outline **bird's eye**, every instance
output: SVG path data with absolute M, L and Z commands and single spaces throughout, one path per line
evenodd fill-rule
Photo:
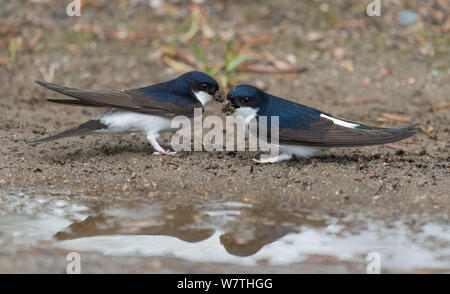
M 251 101 L 250 100 L 250 98 L 248 97 L 244 97 L 244 101 L 247 102 Z
M 209 86 L 207 83 L 201 83 L 200 85 L 203 90 L 207 90 Z

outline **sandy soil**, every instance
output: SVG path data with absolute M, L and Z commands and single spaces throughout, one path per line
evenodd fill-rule
M 222 199 L 261 204 L 271 203 L 283 210 L 310 209 L 338 216 L 355 212 L 392 220 L 436 216 L 448 213 L 450 203 L 449 108 L 438 108 L 450 100 L 449 43 L 448 35 L 436 33 L 437 27 L 424 17 L 419 28 L 403 27 L 387 17 L 375 22 L 362 17 L 354 19 L 365 23 L 362 27 L 349 25 L 346 29 L 328 28 L 328 23 L 319 16 L 316 21 L 310 21 L 311 10 L 316 9 L 312 2 L 293 4 L 278 0 L 271 8 L 248 4 L 241 7 L 235 1 L 226 1 L 228 5 L 211 4 L 209 23 L 218 36 L 205 44 L 207 59 L 214 60 L 223 56 L 223 42 L 219 36 L 230 34 L 238 39 L 245 35 L 257 36 L 261 33 L 275 37 L 272 42 L 256 46 L 255 50 L 268 51 L 281 59 L 289 54 L 296 59 L 296 65 L 310 69 L 302 74 L 268 74 L 238 71 L 237 81 L 264 87 L 269 92 L 325 111 L 346 119 L 379 126 L 395 126 L 418 123 L 423 131 L 412 138 L 387 146 L 334 149 L 316 158 L 269 165 L 254 165 L 251 159 L 258 154 L 243 152 L 182 152 L 172 156 L 152 156 L 152 149 L 140 134 L 117 136 L 91 136 L 67 139 L 34 147 L 27 144 L 30 139 L 50 135 L 79 124 L 98 114 L 101 110 L 69 107 L 47 103 L 46 98 L 61 97 L 32 83 L 37 79 L 42 79 L 52 63 L 58 63 L 52 82 L 83 88 L 131 88 L 150 84 L 175 77 L 179 74 L 153 55 L 170 37 L 184 18 L 185 9 L 175 14 L 164 11 L 160 14 L 141 6 L 116 11 L 112 4 L 104 4 L 105 8 L 86 7 L 81 18 L 67 18 L 60 5 L 31 3 L 27 1 L 2 1 L 1 9 L 9 16 L 1 20 L 1 27 L 12 26 L 18 31 L 2 32 L 2 40 L 12 34 L 23 37 L 24 47 L 18 51 L 15 66 L 0 66 L 0 190 L 22 189 L 70 191 L 68 195 L 94 195 L 103 198 L 174 204 Z M 340 22 L 350 19 L 356 13 L 345 5 L 352 1 L 336 1 L 342 3 L 335 9 Z M 143 30 L 142 36 L 122 39 L 114 34 L 121 29 L 131 31 Z M 395 115 L 394 120 L 381 121 L 384 112 Z M 192 53 L 191 45 L 179 44 L 181 49 Z M 323 33 L 317 42 L 311 31 Z M 2 43 L 2 56 L 7 56 L 7 46 Z M 426 50 L 430 46 L 436 50 L 433 56 Z

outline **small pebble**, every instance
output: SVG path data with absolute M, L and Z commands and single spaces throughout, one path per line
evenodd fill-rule
M 419 14 L 414 11 L 410 10 L 401 10 L 398 14 L 398 21 L 401 25 L 405 26 L 409 26 L 414 24 L 418 21 L 419 15 Z

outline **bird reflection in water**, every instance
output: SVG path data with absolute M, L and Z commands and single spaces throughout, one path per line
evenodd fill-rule
M 301 228 L 322 227 L 326 226 L 325 220 L 311 218 L 307 212 L 279 210 L 274 204 L 256 205 L 222 202 L 210 204 L 188 205 L 169 207 L 152 204 L 135 206 L 126 205 L 109 207 L 101 206 L 93 209 L 94 214 L 79 222 L 72 223 L 66 230 L 58 232 L 54 237 L 58 240 L 71 240 L 85 237 L 104 236 L 154 235 L 175 237 L 183 241 L 193 243 L 205 240 L 213 236 L 216 231 L 223 232 L 220 236 L 220 243 L 229 254 L 237 256 L 251 256 L 267 245 L 278 240 L 289 233 L 298 232 Z

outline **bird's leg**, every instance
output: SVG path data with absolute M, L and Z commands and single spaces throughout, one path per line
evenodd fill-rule
M 171 146 L 170 143 L 168 145 L 166 142 L 165 143 L 163 139 L 160 139 L 162 138 L 158 136 L 157 139 L 158 144 L 164 148 L 167 148 Z
M 292 158 L 292 154 L 286 153 L 282 153 L 276 156 L 272 156 L 272 157 L 268 155 L 261 155 L 260 159 L 252 159 L 257 163 L 274 163 L 286 160 L 290 160 Z
M 158 143 L 159 133 L 148 133 L 147 135 L 147 139 L 152 146 L 156 151 L 152 154 L 155 155 L 171 155 L 177 153 L 175 152 L 171 152 L 167 151 Z

